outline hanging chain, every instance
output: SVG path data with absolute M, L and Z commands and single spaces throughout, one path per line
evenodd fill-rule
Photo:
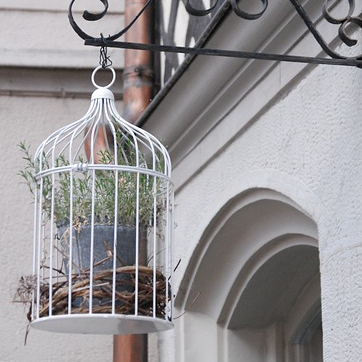
M 103 69 L 107 69 L 105 68 L 112 66 L 113 63 L 112 62 L 110 58 L 110 56 L 108 56 L 107 51 L 108 51 L 106 45 L 105 47 L 104 45 L 100 47 L 100 51 L 99 64 Z M 103 40 L 103 35 L 102 38 Z

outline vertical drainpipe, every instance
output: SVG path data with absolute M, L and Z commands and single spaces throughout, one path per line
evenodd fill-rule
M 153 90 L 154 74 L 152 67 L 152 56 L 151 52 L 127 49 L 125 51 L 125 66 L 123 76 L 124 85 L 123 86 L 123 96 L 124 108 L 123 117 L 132 123 L 135 123 L 141 114 L 148 105 L 152 97 Z M 151 43 L 153 30 L 152 17 L 152 9 L 148 8 L 141 16 L 125 35 L 125 42 L 146 43 Z M 132 21 L 146 3 L 146 0 L 125 0 L 125 25 Z
M 131 123 L 135 123 L 141 114 L 150 102 L 153 94 L 153 83 L 154 79 L 152 67 L 152 55 L 150 52 L 128 49 L 126 49 L 124 58 L 123 89 L 123 100 L 124 106 L 123 117 Z M 114 336 L 113 351 L 113 362 L 147 362 L 147 334 L 142 335 L 118 335 Z M 152 17 L 152 13 L 151 9 L 147 9 L 125 35 L 125 42 L 146 43 L 151 43 L 153 30 Z M 125 24 L 129 24 L 144 6 L 147 0 L 125 0 Z

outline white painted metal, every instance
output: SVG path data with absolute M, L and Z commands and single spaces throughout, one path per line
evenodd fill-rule
M 173 186 L 171 180 L 171 162 L 167 150 L 154 136 L 124 120 L 118 113 L 115 107 L 113 94 L 108 88 L 114 83 L 115 75 L 113 68 L 109 68 L 113 76 L 109 86 L 99 87 L 95 81 L 95 75 L 102 67 L 97 67 L 92 74 L 92 81 L 97 90 L 93 93 L 90 107 L 86 115 L 79 120 L 51 134 L 38 148 L 34 157 L 36 186 L 35 190 L 34 247 L 33 272 L 36 277 L 32 306 L 31 327 L 58 332 L 76 333 L 119 334 L 148 333 L 170 329 L 172 325 L 172 258 Z

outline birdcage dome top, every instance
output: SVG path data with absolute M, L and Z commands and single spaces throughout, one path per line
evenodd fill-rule
M 80 171 L 87 169 L 108 169 L 127 170 L 135 168 L 140 172 L 151 173 L 161 173 L 166 176 L 170 177 L 170 160 L 167 150 L 158 139 L 146 131 L 128 122 L 122 118 L 115 107 L 114 96 L 109 87 L 113 84 L 114 78 L 108 86 L 100 87 L 95 83 L 94 75 L 102 67 L 97 67 L 93 73 L 92 80 L 97 89 L 92 94 L 90 107 L 85 115 L 79 120 L 56 131 L 41 143 L 34 156 L 37 167 L 40 174 L 51 170 L 60 171 L 71 168 Z

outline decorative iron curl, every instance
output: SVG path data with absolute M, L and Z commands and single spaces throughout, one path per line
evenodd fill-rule
M 339 32 L 339 37 L 347 46 L 351 47 L 357 45 L 357 40 L 352 38 L 347 34 L 346 30 L 349 24 L 354 24 L 358 26 L 358 27 L 362 28 L 362 18 L 358 17 L 354 17 L 353 15 L 355 8 L 355 0 L 348 0 L 349 8 L 347 13 L 344 17 L 338 18 L 332 15 L 328 7 L 328 3 L 330 3 L 330 0 L 326 0 L 323 9 L 323 16 L 329 23 L 338 25 L 340 23 Z
M 339 24 L 343 23 L 348 19 L 352 17 L 355 7 L 355 1 L 353 0 L 348 0 L 349 5 L 349 9 L 345 17 L 339 18 L 332 16 L 328 6 L 331 1 L 329 0 L 325 0 L 325 2 L 323 8 L 323 15 L 325 19 L 329 22 L 333 24 Z
M 250 13 L 245 11 L 240 8 L 238 3 L 243 1 L 234 0 L 230 0 L 232 8 L 236 15 L 244 19 L 251 20 L 255 20 L 259 18 L 263 15 L 266 10 L 268 6 L 268 0 L 259 0 L 263 7 L 261 11 L 257 13 Z M 194 8 L 191 4 L 191 0 L 186 0 L 185 4 L 185 8 L 187 12 L 191 15 L 200 17 L 205 16 L 209 14 L 216 9 L 219 2 L 219 0 L 215 0 L 213 4 L 210 8 L 206 9 L 198 9 Z M 225 0 L 220 0 L 223 1 Z
M 84 32 L 78 25 L 75 21 L 73 14 L 73 5 L 76 0 L 72 0 L 69 6 L 68 13 L 68 18 L 71 25 L 74 30 L 83 40 L 90 39 L 95 39 L 98 37 L 94 37 Z M 146 10 L 153 0 L 148 0 L 144 6 L 130 23 L 120 31 L 112 35 L 110 35 L 106 38 L 109 42 L 117 39 L 126 33 L 134 24 L 142 14 Z M 99 0 L 104 6 L 104 10 L 99 13 L 92 13 L 86 10 L 83 13 L 83 18 L 88 21 L 96 21 L 101 19 L 107 14 L 108 8 L 108 0 Z M 100 38 L 103 40 L 102 34 L 100 34 Z
M 191 4 L 190 0 L 186 0 L 185 4 L 185 8 L 187 12 L 191 15 L 200 17 L 205 16 L 209 14 L 215 9 L 216 9 L 219 2 L 219 0 L 214 1 L 214 3 L 210 8 L 206 9 L 195 9 Z
M 362 29 L 362 18 L 358 17 L 352 17 L 348 19 L 343 23 L 342 23 L 339 29 L 339 36 L 344 43 L 348 46 L 351 47 L 356 45 L 358 41 L 348 36 L 346 32 L 346 29 L 348 25 L 353 23 Z M 362 52 L 361 55 L 362 57 Z
M 238 4 L 238 2 L 242 2 L 241 1 L 233 0 L 231 0 L 231 4 L 234 12 L 235 12 L 236 15 L 247 20 L 255 20 L 261 17 L 267 9 L 268 7 L 268 0 L 258 0 L 261 2 L 262 6 L 263 7 L 261 11 L 257 13 L 249 13 L 242 10 L 240 8 Z
M 347 46 L 351 47 L 357 44 L 357 40 L 351 38 L 347 35 L 346 30 L 347 26 L 352 23 L 362 28 L 362 19 L 358 17 L 352 17 L 354 11 L 355 5 L 355 0 L 348 0 L 349 6 L 348 12 L 345 17 L 340 18 L 336 18 L 331 15 L 328 4 L 329 5 L 332 0 L 325 0 L 323 10 L 323 15 L 326 20 L 332 24 L 341 24 L 338 33 L 339 33 L 339 37 Z M 362 60 L 362 53 L 354 56 L 349 57 L 338 53 L 330 48 L 316 28 L 314 24 L 308 16 L 304 9 L 301 5 L 298 0 L 289 0 L 293 5 L 298 13 L 301 17 L 312 34 L 321 47 L 331 58 L 338 59 L 353 59 Z

